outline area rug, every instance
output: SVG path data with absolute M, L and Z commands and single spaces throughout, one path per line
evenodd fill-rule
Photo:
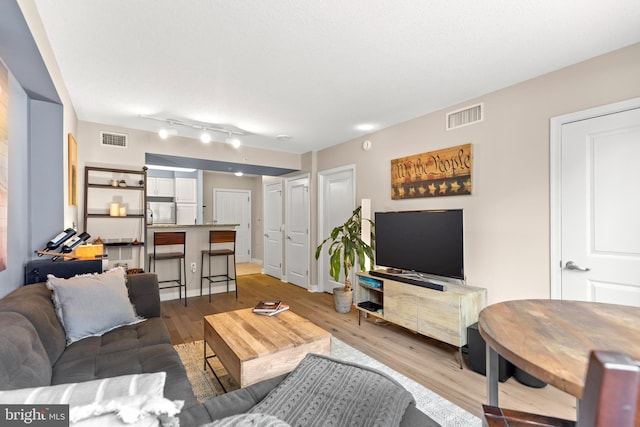
M 331 356 L 343 360 L 356 363 L 380 370 L 391 376 L 404 386 L 414 397 L 418 408 L 444 427 L 481 427 L 481 420 L 470 413 L 438 395 L 423 386 L 332 336 L 332 345 Z M 222 394 L 223 390 L 209 369 L 203 370 L 203 340 L 174 346 L 184 364 L 195 395 L 198 401 L 202 402 L 213 396 Z M 225 370 L 217 359 L 213 358 L 210 362 L 228 392 L 239 388 Z M 207 354 L 213 354 L 209 348 Z

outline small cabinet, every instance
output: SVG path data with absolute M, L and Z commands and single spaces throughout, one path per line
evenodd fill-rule
M 385 289 L 386 293 L 385 306 L 385 319 L 391 322 L 399 325 L 411 330 L 416 331 L 418 325 L 417 321 L 418 303 L 415 293 L 418 289 L 410 285 L 393 281 L 385 280 Z
M 198 203 L 197 190 L 197 179 L 191 178 L 185 178 L 175 177 L 175 203 Z
M 197 220 L 197 205 L 193 203 L 176 203 L 176 225 L 191 225 L 196 224 Z
M 147 177 L 147 196 L 156 197 L 174 197 L 174 181 L 172 178 L 152 177 Z

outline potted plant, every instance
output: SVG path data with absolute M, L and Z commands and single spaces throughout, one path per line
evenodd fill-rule
M 344 288 L 338 287 L 333 289 L 335 310 L 342 314 L 350 311 L 353 299 L 351 282 L 349 278 L 351 269 L 355 266 L 359 267 L 358 271 L 364 271 L 366 257 L 370 258 L 373 263 L 375 242 L 374 224 L 372 220 L 366 219 L 371 225 L 371 245 L 364 242 L 361 237 L 362 224 L 361 207 L 357 207 L 343 225 L 333 228 L 330 235 L 316 249 L 315 258 L 318 259 L 325 244 L 329 243 L 327 251 L 329 256 L 329 275 L 337 282 L 340 278 L 340 273 L 344 271 L 345 279 Z

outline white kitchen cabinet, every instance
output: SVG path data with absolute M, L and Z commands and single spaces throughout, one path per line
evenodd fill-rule
M 174 197 L 174 178 L 151 177 L 147 177 L 147 196 L 156 197 Z
M 175 180 L 175 202 L 178 203 L 194 203 L 194 204 L 198 202 L 197 191 L 197 179 L 189 178 L 181 178 L 177 177 Z
M 176 225 L 192 225 L 196 223 L 197 219 L 197 204 L 193 203 L 176 203 Z

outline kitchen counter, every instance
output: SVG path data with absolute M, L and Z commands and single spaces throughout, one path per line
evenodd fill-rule
M 172 224 L 155 224 L 146 226 L 149 229 L 155 229 L 178 228 L 229 228 L 238 226 L 240 224 L 186 224 L 182 225 Z
M 208 223 L 210 224 L 187 224 L 183 225 L 171 224 L 156 224 L 148 225 L 146 231 L 148 244 L 145 249 L 147 254 L 154 254 L 154 234 L 160 232 L 186 232 L 185 256 L 186 270 L 187 291 L 187 295 L 191 297 L 200 295 L 203 256 L 202 251 L 209 251 L 209 232 L 213 230 L 234 230 L 239 224 Z M 157 262 L 154 269 L 150 268 L 149 261 L 147 258 L 147 271 L 154 271 L 158 274 L 159 280 L 169 280 L 178 277 L 180 266 L 177 260 Z M 177 288 L 161 289 L 161 300 L 177 299 L 179 295 Z M 226 261 L 226 257 L 215 257 L 212 261 L 212 271 L 221 272 L 226 270 L 224 263 Z M 226 283 L 220 283 L 212 287 L 212 293 L 226 292 Z M 165 252 L 175 250 L 170 247 L 160 248 L 158 252 Z M 205 270 L 208 271 L 209 263 L 207 258 Z M 232 291 L 235 282 L 232 282 Z M 232 256 L 230 262 L 234 261 Z

